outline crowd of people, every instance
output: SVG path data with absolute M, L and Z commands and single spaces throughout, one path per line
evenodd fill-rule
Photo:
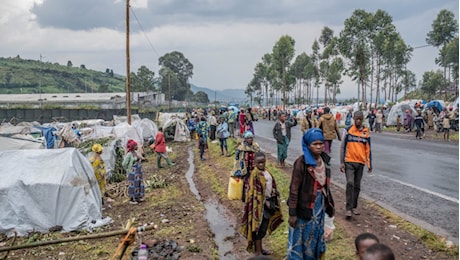
M 326 251 L 326 243 L 331 237 L 331 230 L 326 223 L 333 220 L 335 213 L 334 202 L 330 188 L 331 169 L 330 162 L 332 141 L 337 138 L 340 142 L 340 171 L 344 173 L 346 178 L 346 210 L 345 215 L 348 219 L 355 215 L 359 215 L 358 202 L 364 166 L 372 173 L 372 163 L 370 141 L 370 129 L 364 125 L 364 114 L 360 110 L 354 113 L 351 120 L 347 114 L 345 118 L 346 126 L 343 131 L 339 131 L 340 117 L 335 117 L 326 106 L 321 113 L 315 116 L 312 110 L 306 109 L 303 116 L 297 117 L 282 110 L 274 112 L 276 121 L 273 127 L 273 138 L 277 145 L 277 167 L 286 167 L 287 149 L 291 141 L 291 128 L 297 126 L 299 121 L 302 132 L 302 153 L 294 162 L 287 201 L 288 211 L 288 241 L 286 249 L 286 259 L 323 259 Z M 258 120 L 257 115 L 248 108 L 237 111 L 231 110 L 197 110 L 187 115 L 186 124 L 192 139 L 198 142 L 200 160 L 206 160 L 204 155 L 208 147 L 209 140 L 219 142 L 221 156 L 230 156 L 227 143 L 227 138 L 238 138 L 239 143 L 235 150 L 234 162 L 232 171 L 234 176 L 243 179 L 243 187 L 241 199 L 244 204 L 243 211 L 240 221 L 240 233 L 246 238 L 248 251 L 253 252 L 255 256 L 271 255 L 269 250 L 264 249 L 262 241 L 264 237 L 278 228 L 283 221 L 280 200 L 280 195 L 275 178 L 266 167 L 267 158 L 254 138 L 255 131 L 253 122 Z M 144 158 L 135 140 L 129 140 L 126 146 L 126 153 L 122 165 L 127 173 L 128 189 L 131 204 L 137 204 L 143 201 L 145 191 L 142 170 L 142 162 Z M 359 259 L 378 259 L 369 257 L 376 254 L 393 255 L 390 249 L 370 234 L 363 234 L 356 238 L 356 254 Z M 161 160 L 165 160 L 168 166 L 174 166 L 167 154 L 165 140 L 160 126 L 155 137 L 149 140 L 149 146 L 157 155 L 157 167 L 162 169 Z M 105 189 L 105 168 L 101 155 L 103 147 L 95 143 L 93 147 L 94 156 L 90 160 L 94 168 L 101 191 Z M 377 115 L 376 129 L 380 128 Z M 378 245 L 374 247 L 371 242 Z

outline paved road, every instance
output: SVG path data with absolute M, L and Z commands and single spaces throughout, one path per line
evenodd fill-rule
M 388 209 L 410 221 L 438 234 L 446 236 L 452 241 L 458 244 L 459 228 L 459 144 L 450 144 L 425 140 L 418 140 L 391 133 L 372 133 L 373 175 L 364 174 L 361 193 L 363 197 L 376 203 Z M 274 121 L 260 120 L 255 123 L 256 140 L 264 151 L 276 157 L 276 144 L 272 136 Z M 340 143 L 337 139 L 332 145 L 332 182 L 341 187 L 345 187 L 345 176 L 339 170 L 339 149 Z M 288 151 L 287 162 L 292 164 L 301 153 L 301 132 L 298 125 L 292 129 L 292 139 Z

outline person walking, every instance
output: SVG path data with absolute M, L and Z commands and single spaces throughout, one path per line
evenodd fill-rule
M 235 136 L 234 134 L 235 126 L 235 122 L 237 114 L 234 110 L 234 109 L 235 108 L 231 107 L 227 116 L 227 120 L 230 136 L 232 138 L 236 137 Z
M 443 136 L 445 141 L 449 141 L 449 137 L 450 125 L 451 127 L 450 123 L 449 114 L 445 114 L 442 120 L 443 131 L 444 135 Z
M 243 107 L 241 109 L 238 115 L 239 130 L 240 130 L 239 135 L 241 138 L 246 130 L 246 118 Z
M 271 252 L 263 248 L 262 241 L 266 234 L 270 234 L 279 227 L 283 220 L 282 214 L 280 208 L 279 194 L 275 179 L 271 173 L 266 168 L 266 158 L 263 152 L 258 152 L 254 154 L 255 168 L 250 174 L 245 200 L 241 222 L 240 233 L 247 239 L 247 251 L 254 251 L 255 256 L 264 255 L 271 255 Z
M 287 203 L 289 212 L 288 243 L 286 259 L 290 260 L 299 259 L 323 259 L 326 250 L 325 233 L 325 221 L 326 213 L 331 219 L 334 215 L 334 203 L 330 188 L 330 176 L 331 172 L 330 161 L 330 157 L 324 151 L 324 136 L 322 131 L 318 128 L 311 128 L 302 136 L 302 146 L 303 154 L 296 159 L 293 168 Z
M 351 126 L 352 124 L 352 119 L 353 115 L 352 114 L 352 109 L 350 109 L 347 114 L 346 117 L 345 123 L 345 127 Z
M 285 167 L 285 160 L 287 157 L 287 151 L 291 138 L 291 128 L 297 125 L 296 119 L 292 120 L 286 121 L 286 112 L 279 112 L 279 117 L 273 129 L 273 134 L 274 138 L 277 142 L 277 159 L 278 167 Z
M 420 109 L 417 109 L 417 114 L 414 118 L 414 125 L 416 128 L 416 139 L 422 139 L 424 134 L 424 128 L 425 122 L 421 113 Z
M 376 119 L 376 114 L 375 114 L 373 109 L 372 108 L 366 118 L 368 119 L 369 127 L 372 132 L 374 128 L 375 117 Z
M 127 172 L 128 176 L 128 194 L 130 198 L 130 204 L 138 204 L 138 202 L 144 201 L 143 197 L 144 197 L 145 190 L 143 181 L 143 177 L 141 161 L 145 158 L 138 152 L 138 143 L 131 139 L 127 143 L 127 153 L 124 158 L 122 165 L 123 169 Z
M 200 120 L 197 125 L 197 132 L 198 136 L 203 136 L 203 137 L 205 141 L 205 149 L 209 148 L 208 147 L 207 142 L 208 144 L 208 138 L 209 128 L 210 128 L 207 122 L 205 117 L 201 115 Z
M 156 135 L 155 140 L 155 147 L 154 149 L 157 154 L 157 166 L 159 169 L 164 167 L 161 166 L 161 160 L 162 158 L 166 160 L 168 166 L 170 167 L 175 165 L 175 163 L 171 162 L 171 161 L 167 153 L 166 146 L 166 142 L 163 133 L 163 129 L 164 128 L 160 127 Z
M 316 118 L 312 116 L 312 112 L 311 108 L 307 108 L 306 111 L 306 116 L 301 119 L 300 123 L 302 134 L 304 134 L 308 129 L 316 127 L 317 123 L 317 122 Z
M 346 174 L 346 217 L 351 218 L 352 214 L 359 215 L 360 213 L 357 208 L 358 204 L 358 199 L 361 187 L 361 181 L 363 174 L 364 165 L 367 164 L 369 174 L 373 173 L 372 172 L 371 141 L 369 129 L 363 125 L 364 116 L 362 111 L 356 111 L 354 114 L 354 124 L 350 127 L 345 128 L 340 149 L 340 171 Z
M 377 132 L 381 133 L 382 132 L 383 120 L 383 116 L 384 118 L 382 111 L 380 110 L 378 110 L 376 115 L 375 122 L 375 132 Z
M 215 112 L 213 111 L 211 111 L 211 112 L 208 119 L 208 123 L 210 127 L 209 130 L 210 134 L 209 135 L 210 140 L 213 141 L 216 139 L 216 134 L 217 120 L 215 116 Z
M 224 151 L 225 149 L 225 154 L 227 157 L 230 156 L 228 152 L 227 142 L 227 138 L 231 135 L 230 134 L 228 130 L 228 125 L 225 121 L 225 117 L 220 117 L 219 120 L 219 124 L 217 127 L 217 136 L 219 139 L 221 151 L 221 155 L 224 155 Z
M 324 149 L 325 153 L 330 154 L 331 152 L 332 141 L 337 137 L 341 141 L 341 137 L 339 129 L 337 124 L 333 116 L 330 112 L 330 108 L 325 106 L 324 110 L 324 114 L 320 117 L 318 124 L 318 128 L 320 128 L 323 132 L 325 140 L 324 141 Z
M 246 130 L 247 130 L 251 131 L 254 136 L 255 133 L 253 123 L 255 120 L 255 119 L 250 107 L 246 109 L 245 118 Z
M 427 112 L 427 121 L 428 129 L 433 129 L 434 127 L 434 115 L 433 108 L 430 107 L 428 111 Z
M 90 162 L 93 168 L 99 188 L 100 188 L 102 201 L 102 205 L 104 205 L 104 200 L 103 198 L 105 193 L 106 179 L 106 169 L 105 164 L 101 156 L 103 151 L 103 146 L 97 143 L 96 143 L 92 146 L 92 150 L 94 154 L 90 157 Z
M 186 121 L 187 127 L 190 133 L 190 136 L 191 140 L 197 139 L 196 138 L 196 126 L 195 119 L 193 115 L 192 114 L 188 120 L 187 119 L 187 123 Z

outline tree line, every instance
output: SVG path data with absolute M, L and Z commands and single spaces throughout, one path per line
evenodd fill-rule
M 272 52 L 264 54 L 261 59 L 255 66 L 253 76 L 246 88 L 245 92 L 251 100 L 262 106 L 277 105 L 276 100 L 280 99 L 283 105 L 292 104 L 301 104 L 318 105 L 320 96 L 319 87 L 324 86 L 324 93 L 321 94 L 324 104 L 337 103 L 337 99 L 344 76 L 348 76 L 357 86 L 357 97 L 363 104 L 372 103 L 378 104 L 381 99 L 388 100 L 395 102 L 401 91 L 405 95 L 416 88 L 416 78 L 414 73 L 406 67 L 412 56 L 413 48 L 406 43 L 397 30 L 392 18 L 386 11 L 378 10 L 374 13 L 356 9 L 351 16 L 344 21 L 344 28 L 338 35 L 334 35 L 334 31 L 326 26 L 322 29 L 320 37 L 314 40 L 311 49 L 311 55 L 304 52 L 295 57 L 295 41 L 290 35 L 282 35 L 273 47 Z M 445 72 L 435 71 L 425 72 L 419 84 L 422 90 L 428 97 L 440 91 L 445 90 L 447 100 L 447 87 L 452 83 L 458 86 L 458 25 L 453 13 L 447 10 L 441 10 L 432 25 L 432 30 L 427 33 L 426 42 L 431 45 L 436 47 L 440 50 L 435 62 L 443 68 Z

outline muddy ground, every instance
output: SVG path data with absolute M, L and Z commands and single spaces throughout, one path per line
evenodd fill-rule
M 156 158 L 150 153 L 145 154 L 148 161 L 143 164 L 143 171 L 148 185 L 145 201 L 137 205 L 130 205 L 124 191 L 126 184 L 109 185 L 108 190 L 112 195 L 104 207 L 103 215 L 113 218 L 112 223 L 91 233 L 85 232 L 62 233 L 58 232 L 43 234 L 31 233 L 28 237 L 18 238 L 15 242 L 12 238 L 0 237 L 0 246 L 16 245 L 20 244 L 100 233 L 123 229 L 130 219 L 134 219 L 134 226 L 150 226 L 155 225 L 156 229 L 136 235 L 136 240 L 127 248 L 124 259 L 130 259 L 131 252 L 143 241 L 150 245 L 170 250 L 170 257 L 156 259 L 174 259 L 174 253 L 182 259 L 246 259 L 251 255 L 245 251 L 245 240 L 238 233 L 238 220 L 242 205 L 240 201 L 230 201 L 225 198 L 232 158 L 214 154 L 208 155 L 206 161 L 197 160 L 195 142 L 186 144 L 170 143 L 174 152 L 170 155 L 177 165 L 170 168 L 166 167 L 160 170 L 156 169 Z M 336 208 L 335 224 L 340 232 L 329 245 L 332 249 L 335 242 L 344 242 L 349 245 L 347 257 L 333 256 L 326 259 L 353 259 L 354 239 L 360 232 L 371 232 L 378 236 L 382 243 L 389 245 L 400 259 L 453 259 L 441 253 L 433 251 L 424 246 L 418 238 L 410 233 L 401 229 L 398 223 L 392 223 L 378 207 L 365 201 L 360 202 L 361 215 L 355 216 L 350 220 L 346 220 L 344 214 L 344 191 L 337 187 L 332 187 Z M 112 259 L 123 236 L 119 235 L 105 238 L 78 241 L 19 250 L 9 252 L 8 259 Z M 216 209 L 227 209 L 223 211 L 225 217 L 208 221 L 205 217 L 212 218 L 205 205 L 209 202 L 217 203 Z M 221 227 L 228 227 L 233 233 L 216 243 L 219 227 L 214 231 L 210 226 L 210 221 Z M 189 169 L 189 158 L 192 159 L 195 169 L 191 178 L 198 194 L 194 194 L 191 190 L 186 176 Z M 272 259 L 284 259 L 284 250 L 275 251 Z M 281 170 L 285 173 L 285 178 L 289 179 L 291 168 L 287 167 Z M 190 158 L 190 150 L 196 157 Z M 274 165 L 273 158 L 269 158 L 270 163 Z M 284 230 L 277 230 L 283 234 L 287 232 Z M 348 250 L 342 247 L 338 250 Z M 2 252 L 0 258 L 5 256 Z

